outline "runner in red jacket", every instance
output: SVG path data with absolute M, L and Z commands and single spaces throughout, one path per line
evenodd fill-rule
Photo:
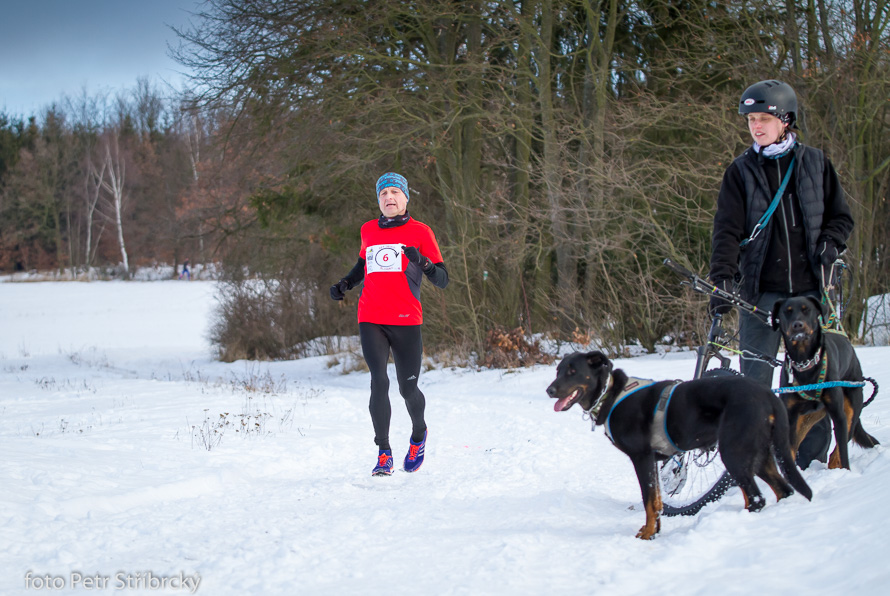
M 330 289 L 333 300 L 343 300 L 346 291 L 364 281 L 358 305 L 358 320 L 363 354 L 371 374 L 370 411 L 379 452 L 377 464 L 371 473 L 375 475 L 390 475 L 394 467 L 389 437 L 391 411 L 387 362 L 391 352 L 394 361 L 399 388 L 412 421 L 412 433 L 403 467 L 408 472 L 415 472 L 423 462 L 427 429 L 424 417 L 425 399 L 417 384 L 422 360 L 422 309 L 420 299 L 420 287 L 424 275 L 435 287 L 444 288 L 448 285 L 448 274 L 433 232 L 428 226 L 411 218 L 407 211 L 409 191 L 406 179 L 397 173 L 386 173 L 378 179 L 376 187 L 378 204 L 382 214 L 378 219 L 367 222 L 361 229 L 361 248 L 358 261 L 351 271 Z

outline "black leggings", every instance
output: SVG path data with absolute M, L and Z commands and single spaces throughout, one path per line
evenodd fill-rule
M 391 449 L 389 442 L 389 433 L 391 414 L 391 407 L 389 397 L 389 380 L 387 372 L 387 363 L 391 351 L 395 365 L 400 394 L 404 398 L 412 423 L 412 441 L 417 442 L 423 439 L 426 426 L 424 419 L 425 397 L 418 387 L 418 380 L 422 358 L 422 338 L 420 325 L 382 325 L 371 323 L 360 323 L 359 328 L 363 355 L 371 374 L 371 391 L 369 408 L 375 433 L 375 443 L 382 449 Z

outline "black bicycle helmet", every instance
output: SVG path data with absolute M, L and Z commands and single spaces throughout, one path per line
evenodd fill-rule
M 739 115 L 745 115 L 750 113 L 761 112 L 772 114 L 793 127 L 796 122 L 798 110 L 797 97 L 792 87 L 786 83 L 776 80 L 764 80 L 752 85 L 745 90 L 741 97 L 739 105 Z

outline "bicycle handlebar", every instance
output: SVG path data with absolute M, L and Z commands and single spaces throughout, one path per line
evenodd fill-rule
M 712 284 L 691 271 L 674 262 L 669 258 L 664 259 L 664 265 L 676 273 L 688 279 L 688 285 L 695 291 L 703 294 L 714 295 L 751 314 L 755 315 L 767 324 L 771 324 L 771 315 L 764 312 L 756 306 L 751 304 L 743 299 L 735 293 L 728 292 Z

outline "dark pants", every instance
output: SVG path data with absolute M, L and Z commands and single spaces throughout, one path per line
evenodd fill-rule
M 781 334 L 755 316 L 742 311 L 740 323 L 740 349 L 775 358 L 781 341 Z M 796 463 L 805 470 L 814 458 L 823 462 L 827 461 L 827 453 L 831 438 L 831 424 L 827 415 L 815 425 L 806 436 L 799 447 Z M 773 368 L 770 364 L 743 354 L 741 358 L 741 372 L 746 376 L 761 382 L 771 388 L 773 387 Z M 818 299 L 821 294 L 816 290 L 793 294 L 780 292 L 764 292 L 752 303 L 761 311 L 771 313 L 776 302 L 794 296 L 812 296 Z
M 360 323 L 359 328 L 363 355 L 370 371 L 371 379 L 371 392 L 369 408 L 375 433 L 375 443 L 382 449 L 391 449 L 389 442 L 389 434 L 391 415 L 391 407 L 389 397 L 389 378 L 387 372 L 387 364 L 390 353 L 392 353 L 400 393 L 404 399 L 412 424 L 412 441 L 417 442 L 422 441 L 426 427 L 424 419 L 425 397 L 418 387 L 418 380 L 422 358 L 422 342 L 421 327 L 417 325 L 381 325 L 370 323 Z

